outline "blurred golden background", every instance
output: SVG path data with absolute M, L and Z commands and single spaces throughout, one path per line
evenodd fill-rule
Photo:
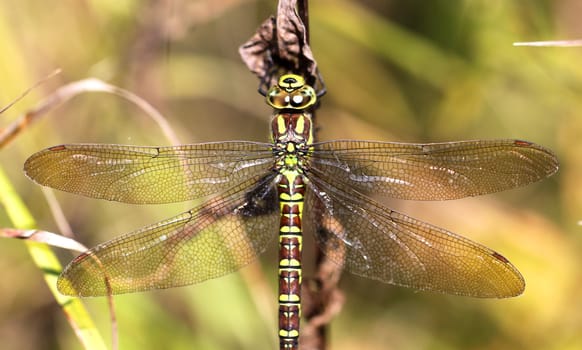
M 562 165 L 558 174 L 546 181 L 505 193 L 447 202 L 386 202 L 395 209 L 463 235 L 499 251 L 516 265 L 527 281 L 524 295 L 509 300 L 482 300 L 411 291 L 345 274 L 341 286 L 347 302 L 329 330 L 332 349 L 582 349 L 582 76 L 582 48 L 540 48 L 512 47 L 512 42 L 581 38 L 582 34 L 582 6 L 576 0 L 546 1 L 486 0 L 389 1 L 318 0 L 310 2 L 311 45 L 328 89 L 317 115 L 321 141 L 341 138 L 417 142 L 504 138 L 518 138 L 538 143 L 555 151 Z M 237 51 L 267 16 L 276 12 L 276 1 L 217 0 L 98 0 L 45 2 L 27 0 L 0 2 L 0 106 L 4 106 L 57 67 L 64 71 L 0 116 L 2 128 L 64 83 L 94 76 L 134 92 L 149 101 L 165 115 L 183 143 L 228 140 L 266 140 L 270 110 L 256 91 L 257 81 L 241 62 Z M 274 349 L 276 345 L 276 250 L 274 246 L 256 265 L 229 276 L 189 287 L 115 297 L 121 349 Z M 58 231 L 39 186 L 25 178 L 21 166 L 31 153 L 54 144 L 81 142 L 168 145 L 159 128 L 135 106 L 113 95 L 93 93 L 78 96 L 29 128 L 0 153 L 0 164 L 31 210 L 42 230 Z M 0 245 L 0 347 L 7 349 L 77 349 L 81 347 L 20 240 L 1 240 Z M 55 193 L 79 240 L 88 247 L 187 209 L 188 203 L 160 206 L 134 206 Z M 87 304 L 105 337 L 110 340 L 108 308 L 105 299 L 88 299 Z M 11 226 L 5 213 L 0 209 L 0 227 Z M 64 264 L 72 259 L 70 252 L 58 251 Z

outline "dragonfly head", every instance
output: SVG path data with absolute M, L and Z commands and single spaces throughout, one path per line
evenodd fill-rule
M 315 90 L 310 86 L 306 84 L 304 78 L 295 74 L 285 74 L 280 77 L 277 84 L 270 89 L 267 94 L 267 103 L 274 108 L 278 110 L 290 109 L 293 110 L 303 110 L 315 104 L 317 97 Z

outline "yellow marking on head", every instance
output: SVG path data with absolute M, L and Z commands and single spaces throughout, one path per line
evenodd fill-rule
M 303 77 L 299 75 L 293 74 L 284 74 L 279 78 L 278 82 L 278 86 L 283 89 L 290 91 L 300 88 L 305 85 L 305 81 Z

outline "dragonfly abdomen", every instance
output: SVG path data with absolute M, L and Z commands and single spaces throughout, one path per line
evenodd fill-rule
M 286 170 L 281 173 L 278 183 L 278 189 L 280 209 L 279 249 L 279 327 L 280 349 L 298 349 L 299 328 L 301 312 L 300 301 L 301 283 L 302 223 L 302 217 L 305 188 L 302 176 L 298 171 Z

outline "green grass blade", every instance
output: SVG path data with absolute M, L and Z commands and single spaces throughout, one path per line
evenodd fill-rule
M 73 298 L 61 295 L 56 288 L 56 282 L 62 267 L 60 263 L 53 252 L 47 244 L 40 243 L 29 241 L 25 241 L 28 250 L 34 262 L 43 273 L 46 282 L 57 303 L 61 306 L 71 326 L 74 330 L 85 349 L 97 350 L 106 349 L 105 343 L 99 332 L 95 326 L 86 309 L 78 298 Z M 14 227 L 18 229 L 31 229 L 36 227 L 35 221 L 27 208 L 12 186 L 2 169 L 0 167 L 0 202 L 4 207 Z

